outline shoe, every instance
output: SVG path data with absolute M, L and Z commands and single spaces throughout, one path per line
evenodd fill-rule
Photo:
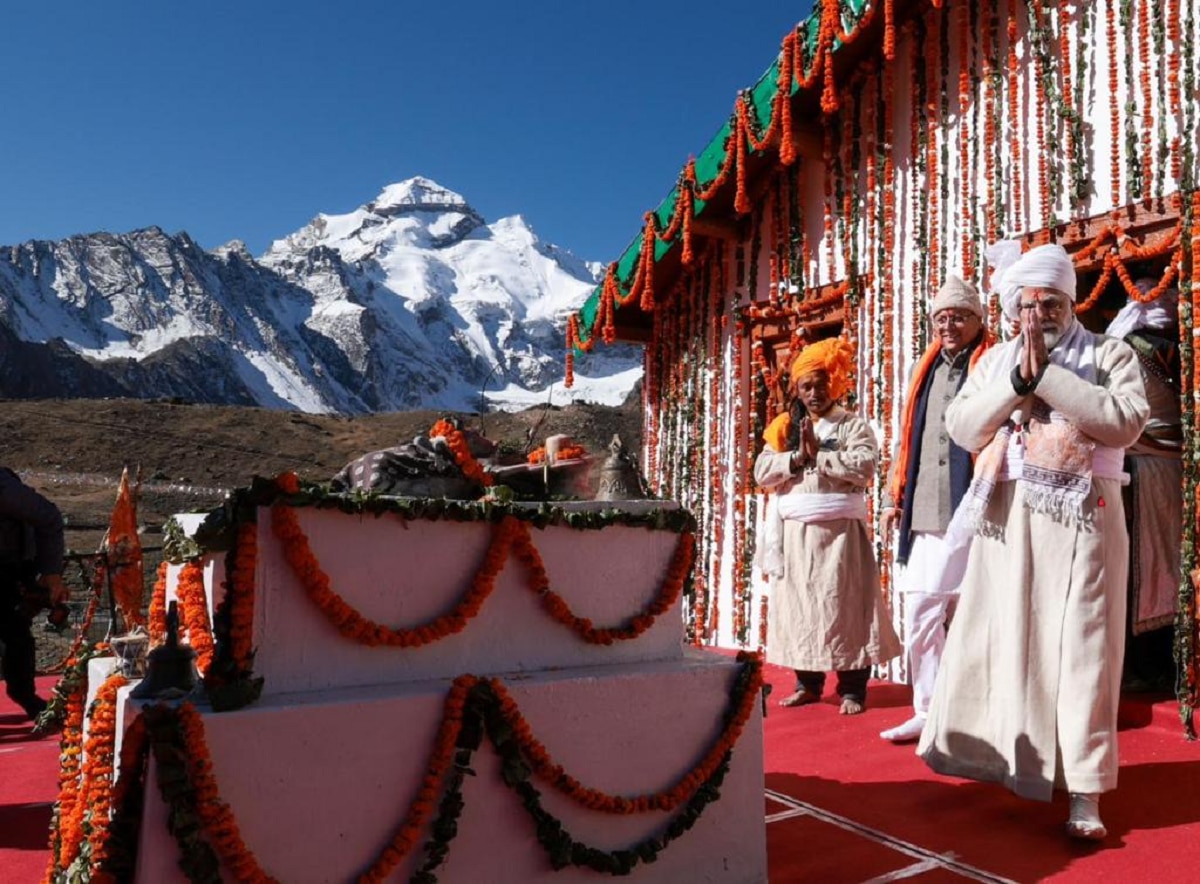
M 819 702 L 820 699 L 818 695 L 811 693 L 802 688 L 781 699 L 778 704 L 782 707 L 794 707 L 806 705 Z
M 839 712 L 844 715 L 855 715 L 863 713 L 865 709 L 865 704 L 850 698 L 843 698 Z
M 926 720 L 925 716 L 914 715 L 913 717 L 898 726 L 882 731 L 879 736 L 884 740 L 896 743 L 904 743 L 918 740 L 923 732 Z
M 1070 837 L 1085 840 L 1098 841 L 1106 838 L 1107 832 L 1099 816 L 1099 794 L 1070 793 L 1070 810 L 1069 819 L 1066 825 L 1067 832 Z
M 47 706 L 47 701 L 39 697 L 35 696 L 33 699 L 21 704 L 29 720 L 36 722 L 37 718 Z

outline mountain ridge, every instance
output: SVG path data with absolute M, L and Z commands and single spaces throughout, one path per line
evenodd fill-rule
M 489 223 L 460 195 L 425 177 L 388 185 L 372 200 L 345 214 L 318 214 L 302 228 L 276 240 L 256 259 L 237 239 L 205 251 L 184 232 L 170 235 L 155 225 L 122 234 L 102 232 L 53 241 L 34 240 L 0 249 L 0 338 L 35 371 L 0 353 L 0 397 L 115 395 L 269 407 L 318 413 L 361 414 L 381 411 L 519 409 L 552 398 L 619 404 L 640 376 L 640 351 L 619 347 L 579 359 L 576 392 L 562 390 L 566 319 L 594 289 L 601 267 L 542 241 L 518 214 Z

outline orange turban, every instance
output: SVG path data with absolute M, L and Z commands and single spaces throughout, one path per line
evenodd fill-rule
M 848 343 L 839 336 L 818 341 L 803 348 L 793 360 L 789 375 L 793 384 L 801 376 L 818 371 L 825 371 L 829 377 L 831 398 L 836 401 L 844 396 L 850 385 L 850 373 L 853 362 L 853 352 Z

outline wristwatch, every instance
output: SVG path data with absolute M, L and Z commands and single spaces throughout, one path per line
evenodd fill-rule
M 1033 392 L 1036 388 L 1046 370 L 1046 364 L 1042 364 L 1038 372 L 1031 380 L 1027 381 L 1021 376 L 1020 365 L 1014 366 L 1010 375 L 1010 380 L 1015 393 L 1020 396 L 1025 396 Z

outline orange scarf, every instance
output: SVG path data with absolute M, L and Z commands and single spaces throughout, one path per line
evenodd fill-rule
M 900 445 L 893 465 L 889 491 L 894 505 L 898 508 L 902 506 L 906 480 L 911 453 L 911 438 L 916 406 L 920 396 L 920 392 L 928 375 L 940 357 L 941 343 L 935 340 L 926 350 L 917 366 L 905 404 L 899 441 Z M 982 338 L 969 359 L 968 366 L 968 373 L 973 369 L 984 352 L 996 342 L 995 336 L 989 330 L 984 329 Z

